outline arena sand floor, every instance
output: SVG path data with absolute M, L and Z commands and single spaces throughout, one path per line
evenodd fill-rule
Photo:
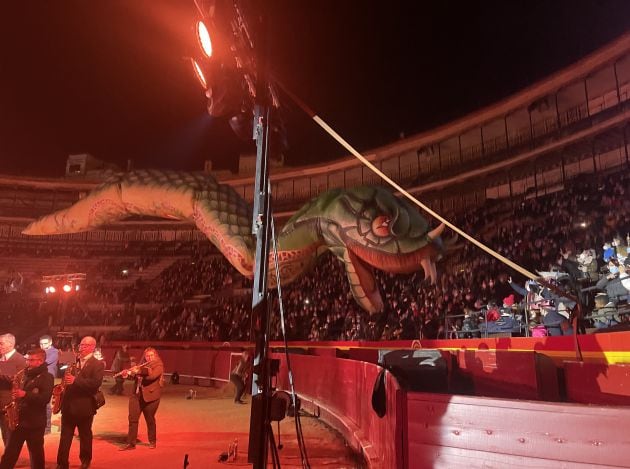
M 149 449 L 146 434 L 146 428 L 142 416 L 139 431 L 139 443 L 134 451 L 119 451 L 119 447 L 124 444 L 127 432 L 128 396 L 112 396 L 107 393 L 112 384 L 111 378 L 105 380 L 102 388 L 106 394 L 107 403 L 96 415 L 93 427 L 94 436 L 92 469 L 130 469 L 137 467 L 152 469 L 172 469 L 183 468 L 184 455 L 188 453 L 189 463 L 188 469 L 224 468 L 231 467 L 251 467 L 247 460 L 250 406 L 233 404 L 233 385 L 226 385 L 222 389 L 181 385 L 166 385 L 157 414 L 157 449 Z M 355 468 L 360 466 L 355 456 L 338 433 L 314 417 L 303 416 L 301 420 L 309 459 L 312 468 Z M 293 418 L 286 417 L 280 424 L 282 450 L 279 451 L 282 468 L 301 468 Z M 53 432 L 45 437 L 46 469 L 54 469 L 56 465 L 56 454 L 58 446 L 60 416 L 56 414 L 53 418 Z M 236 462 L 218 462 L 219 455 L 228 450 L 228 445 L 238 438 L 238 456 Z M 70 468 L 78 468 L 80 464 L 78 456 L 79 442 L 76 436 L 70 452 Z M 16 468 L 30 468 L 27 450 L 24 446 Z M 186 399 L 189 388 L 197 391 L 196 399 Z M 130 393 L 131 383 L 126 383 L 125 393 Z M 277 441 L 277 424 L 273 422 L 274 434 Z

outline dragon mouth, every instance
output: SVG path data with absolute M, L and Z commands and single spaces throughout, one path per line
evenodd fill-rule
M 436 247 L 431 243 L 407 254 L 391 254 L 367 248 L 357 243 L 350 242 L 346 245 L 349 258 L 354 268 L 354 272 L 363 292 L 369 302 L 369 308 L 374 312 L 383 311 L 384 305 L 373 271 L 370 267 L 392 273 L 408 273 L 415 272 L 422 268 L 425 272 L 425 277 L 431 278 L 432 282 L 436 281 L 435 259 L 439 253 Z
M 417 271 L 422 264 L 428 259 L 434 260 L 439 254 L 438 249 L 431 243 L 424 246 L 414 251 L 404 254 L 392 254 L 368 248 L 355 242 L 349 243 L 347 245 L 349 251 L 354 254 L 354 258 L 380 270 L 392 273 L 411 273 Z

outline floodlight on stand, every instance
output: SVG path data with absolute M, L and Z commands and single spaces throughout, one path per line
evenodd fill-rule
M 191 61 L 195 74 L 204 90 L 209 88 L 208 87 L 208 86 L 206 78 L 204 73 L 200 65 L 195 59 L 191 58 Z
M 195 28 L 198 42 L 201 49 L 206 58 L 210 58 L 213 52 L 212 43 L 208 29 L 203 21 L 198 21 Z

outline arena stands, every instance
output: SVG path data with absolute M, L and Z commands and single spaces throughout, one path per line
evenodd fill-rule
M 374 150 L 370 157 L 386 173 L 410 188 L 411 192 L 467 232 L 529 270 L 550 272 L 578 268 L 578 257 L 590 248 L 595 251 L 594 271 L 580 280 L 591 318 L 585 327 L 609 327 L 627 323 L 627 315 L 618 313 L 628 300 L 620 289 L 616 294 L 599 280 L 612 285 L 622 275 L 604 261 L 604 245 L 618 239 L 625 243 L 630 230 L 628 137 L 630 74 L 630 35 L 626 35 L 591 56 L 497 104 L 439 128 Z M 65 180 L 61 181 L 0 176 L 0 243 L 4 290 L 0 294 L 3 328 L 21 330 L 26 311 L 38 313 L 29 319 L 29 329 L 80 330 L 109 338 L 220 341 L 249 339 L 251 283 L 240 276 L 190 223 L 136 219 L 95 232 L 33 238 L 20 234 L 29 219 L 67 206 L 85 195 L 98 181 Z M 451 247 L 439 265 L 441 277 L 435 286 L 428 283 L 421 271 L 408 275 L 376 274 L 386 304 L 383 314 L 369 315 L 352 300 L 341 264 L 329 254 L 322 257 L 314 270 L 283 290 L 288 335 L 290 340 L 368 340 L 471 336 L 480 333 L 489 316 L 518 318 L 518 330 L 509 333 L 530 334 L 536 325 L 546 326 L 511 285 L 525 287 L 525 280 L 462 239 Z M 281 171 L 271 176 L 278 218 L 286 218 L 306 200 L 329 188 L 381 183 L 354 160 L 345 159 L 333 164 Z M 86 272 L 86 287 L 72 297 L 43 297 L 41 275 Z M 250 201 L 253 188 L 250 179 L 223 180 Z M 609 302 L 595 305 L 594 295 L 606 293 Z M 280 330 L 277 314 L 273 321 L 273 337 L 279 337 Z M 611 303 L 616 309 L 614 313 L 601 313 Z

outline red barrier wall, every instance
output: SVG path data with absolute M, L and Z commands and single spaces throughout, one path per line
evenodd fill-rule
M 568 401 L 589 404 L 612 405 L 621 405 L 630 406 L 630 365 L 608 365 L 591 363 L 571 362 L 565 362 L 564 367 Z
M 377 351 L 381 349 L 408 349 L 423 348 L 449 350 L 468 349 L 491 350 L 534 351 L 550 357 L 561 367 L 564 360 L 576 360 L 575 341 L 573 336 L 563 336 L 561 337 L 526 338 L 515 337 L 479 339 L 417 340 L 367 342 L 363 341 L 343 342 L 320 342 L 298 341 L 290 342 L 288 346 L 310 351 L 320 349 L 340 349 L 347 353 L 350 358 L 354 358 L 352 349 L 373 350 L 367 358 L 359 351 L 357 358 L 374 363 L 376 362 Z M 630 331 L 622 332 L 590 334 L 578 336 L 578 341 L 585 361 L 594 361 L 608 363 L 630 363 Z M 138 347 L 151 345 L 162 349 L 187 349 L 230 348 L 234 349 L 251 348 L 253 344 L 246 342 L 217 343 L 205 342 L 134 342 Z M 285 347 L 283 342 L 272 342 L 271 347 Z M 119 346 L 122 342 L 112 342 L 110 346 Z
M 425 393 L 404 393 L 391 374 L 386 373 L 386 415 L 379 419 L 371 405 L 372 390 L 381 367 L 370 363 L 327 356 L 292 355 L 291 359 L 297 392 L 304 399 L 320 407 L 322 418 L 342 433 L 350 445 L 363 453 L 370 467 L 411 469 L 431 467 L 466 468 L 507 467 L 566 467 L 627 466 L 628 456 L 626 422 L 630 420 L 630 407 L 601 407 Z M 509 388 L 530 397 L 545 398 L 540 386 L 541 378 L 555 373 L 555 367 L 548 357 L 528 352 L 513 352 L 504 358 L 501 351 L 458 352 L 462 367 L 483 377 L 487 374 L 509 381 Z M 565 368 L 568 392 L 572 399 L 582 401 L 608 394 L 628 399 L 627 385 L 630 375 L 630 366 L 613 365 L 603 368 L 595 364 L 568 363 Z M 168 373 L 178 371 L 180 375 L 203 376 L 227 381 L 236 352 L 195 347 L 190 349 L 171 348 L 159 350 Z M 278 388 L 289 390 L 285 354 L 274 354 L 282 361 L 277 383 Z M 110 366 L 116 348 L 107 346 L 102 351 Z M 137 345 L 129 351 L 139 360 L 142 350 Z M 599 403 L 629 403 L 625 400 Z
M 370 467 L 375 468 L 404 468 L 402 424 L 404 420 L 404 394 L 391 374 L 386 373 L 386 395 L 387 400 L 386 415 L 380 419 L 372 408 L 371 400 L 374 384 L 381 368 L 370 363 L 327 357 L 318 357 L 302 355 L 291 355 L 291 362 L 297 392 L 300 397 L 308 400 L 321 407 L 322 417 L 343 434 L 348 443 L 363 453 Z M 278 388 L 289 390 L 285 356 L 277 354 L 273 357 L 281 359 L 281 372 L 278 377 Z
M 456 353 L 459 372 L 472 378 L 475 395 L 480 396 L 538 400 L 559 401 L 560 397 L 556 367 L 549 357 L 533 352 L 476 350 L 460 350 Z
M 630 419 L 630 408 L 592 407 L 579 405 L 535 402 L 423 393 L 407 393 L 407 404 L 405 460 L 409 469 L 422 469 L 435 467 L 454 468 L 481 468 L 534 467 L 538 468 L 619 466 L 628 468 L 628 433 L 626 424 Z
M 230 358 L 233 352 L 224 350 L 205 350 L 197 349 L 193 350 L 159 349 L 158 351 L 164 363 L 165 371 L 168 374 L 176 371 L 185 378 L 190 377 L 211 377 L 221 381 L 228 381 L 231 368 Z M 106 361 L 107 368 L 110 369 L 117 347 L 103 347 L 102 352 Z M 129 354 L 134 357 L 137 364 L 142 358 L 143 349 L 130 347 Z M 190 382 L 185 379 L 181 382 Z

